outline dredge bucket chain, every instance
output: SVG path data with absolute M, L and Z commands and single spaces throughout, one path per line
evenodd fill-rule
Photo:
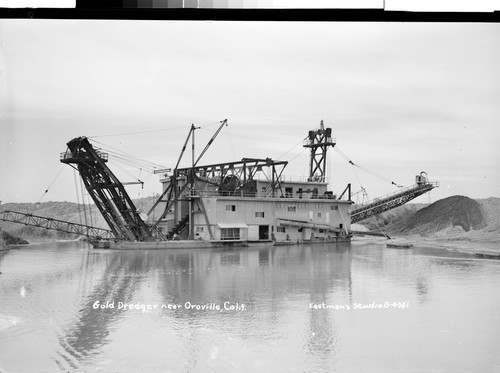
M 60 162 L 68 164 L 75 165 L 79 172 L 87 191 L 114 234 L 118 239 L 132 241 L 149 241 L 154 239 L 153 235 L 149 228 L 141 218 L 134 204 L 125 189 L 123 185 L 107 166 L 108 154 L 94 149 L 86 137 L 80 137 L 74 139 L 67 143 L 68 148 L 66 152 L 61 154 Z

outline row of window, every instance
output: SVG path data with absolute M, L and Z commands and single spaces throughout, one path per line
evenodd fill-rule
M 256 211 L 255 213 L 255 217 L 259 218 L 263 218 L 265 217 L 265 213 L 262 211 Z M 236 211 L 236 205 L 226 205 L 226 211 Z
M 226 237 L 225 239 L 230 236 L 232 237 L 237 235 L 239 237 L 240 228 L 221 228 L 221 235 L 222 237 Z M 286 227 L 284 226 L 276 226 L 276 231 L 280 233 L 286 233 Z M 204 231 L 204 227 L 202 226 L 196 226 L 195 228 L 195 232 L 198 233 L 203 233 Z M 319 229 L 319 232 L 322 233 L 326 230 L 323 229 Z M 340 224 L 339 227 L 341 229 L 343 228 L 343 224 Z
M 290 212 L 295 212 L 297 211 L 297 207 L 293 205 L 289 205 L 288 207 L 287 205 L 287 211 Z M 331 205 L 330 208 L 332 210 L 338 210 L 338 205 Z
M 287 207 L 287 211 L 290 212 L 296 212 L 297 210 L 297 206 L 295 205 L 288 205 Z M 226 205 L 226 211 L 236 211 L 236 205 Z M 338 205 L 330 205 L 330 209 L 333 210 L 338 210 Z M 261 212 L 262 216 L 260 216 L 261 217 L 263 217 L 264 212 Z M 255 215 L 257 216 L 255 217 L 259 217 L 259 216 Z
M 258 218 L 264 218 L 266 214 L 262 211 L 256 211 L 255 213 L 255 217 Z M 236 211 L 236 206 L 234 205 L 226 205 L 226 211 Z M 291 205 L 287 207 L 287 211 L 290 212 L 296 212 L 296 206 Z M 317 218 L 321 218 L 322 217 L 322 213 L 323 212 L 319 211 L 315 213 Z M 330 207 L 334 210 L 338 210 L 338 206 L 334 205 L 336 206 L 332 206 Z M 312 219 L 312 214 L 311 217 Z
M 221 240 L 239 240 L 240 238 L 240 228 L 221 228 Z M 277 232 L 280 232 L 285 233 L 287 229 L 283 226 L 280 226 L 276 227 Z M 197 228 L 201 228 L 203 227 L 199 227 Z
M 239 240 L 240 238 L 240 229 L 238 228 L 221 228 L 221 240 Z

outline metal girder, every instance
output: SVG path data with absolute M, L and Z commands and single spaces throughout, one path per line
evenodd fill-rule
M 356 208 L 351 211 L 351 223 L 356 223 L 370 217 L 384 212 L 400 206 L 438 186 L 438 183 L 434 182 L 430 182 L 425 184 L 412 186 L 400 191 L 382 198 L 378 198 L 361 206 Z
M 192 170 L 196 182 L 214 185 L 219 191 L 224 192 L 224 182 L 228 176 L 235 176 L 239 179 L 238 190 L 245 187 L 249 183 L 254 180 L 255 175 L 259 172 L 263 172 L 264 167 L 270 167 L 272 171 L 271 189 L 274 191 L 280 189 L 280 177 L 284 169 L 288 163 L 287 161 L 275 161 L 270 158 L 263 159 L 251 158 L 244 158 L 240 161 L 230 162 L 215 164 L 201 166 L 197 166 L 193 168 L 183 168 L 176 170 L 174 180 L 175 182 L 175 177 L 182 176 L 190 177 Z
M 181 168 L 177 169 L 177 175 L 181 176 L 186 175 L 192 170 L 196 173 L 214 174 L 221 173 L 230 169 L 239 170 L 243 171 L 246 168 L 251 168 L 266 167 L 282 165 L 286 166 L 289 163 L 286 161 L 275 161 L 269 158 L 264 159 L 248 158 L 244 158 L 240 161 L 228 162 L 222 163 L 199 166 L 193 167 Z
M 104 229 L 81 224 L 74 223 L 51 218 L 39 216 L 31 214 L 11 211 L 7 211 L 0 212 L 0 220 L 17 223 L 42 228 L 80 235 L 82 235 L 94 239 L 113 239 L 115 236 L 112 231 Z

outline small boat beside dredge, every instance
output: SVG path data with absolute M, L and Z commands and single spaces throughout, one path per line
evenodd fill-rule
M 412 244 L 398 243 L 387 243 L 386 246 L 388 248 L 406 249 L 414 248 Z
M 489 252 L 483 251 L 481 252 L 476 252 L 473 254 L 477 257 L 487 259 L 500 259 L 500 253 L 496 252 Z

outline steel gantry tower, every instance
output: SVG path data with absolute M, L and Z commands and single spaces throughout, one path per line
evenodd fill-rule
M 310 131 L 303 145 L 303 147 L 311 149 L 310 158 L 310 167 L 308 181 L 317 181 L 326 182 L 326 159 L 328 147 L 333 147 L 336 145 L 335 140 L 331 136 L 332 132 L 331 128 L 324 128 L 323 120 L 321 120 L 320 129 Z

